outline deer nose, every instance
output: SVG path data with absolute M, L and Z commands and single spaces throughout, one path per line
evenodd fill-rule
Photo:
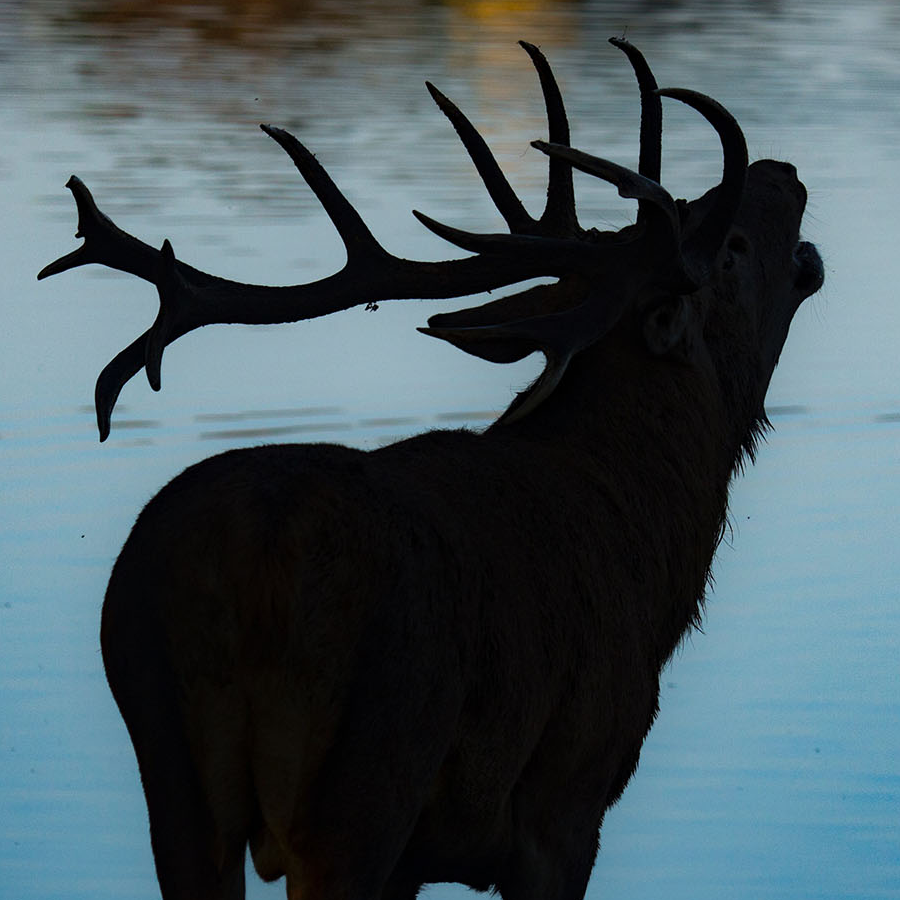
M 777 161 L 775 165 L 784 175 L 791 179 L 798 180 L 798 175 L 796 167 L 788 162 Z
M 766 172 L 771 184 L 778 189 L 795 196 L 800 205 L 804 208 L 807 198 L 806 188 L 799 179 L 796 167 L 788 162 L 769 160 L 765 160 L 760 163 L 762 167 L 761 171 Z

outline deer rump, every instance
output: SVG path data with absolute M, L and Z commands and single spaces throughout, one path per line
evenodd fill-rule
M 84 245 L 41 270 L 40 278 L 96 261 L 154 282 L 161 297 L 157 321 L 100 372 L 95 397 L 102 441 L 121 387 L 143 367 L 157 389 L 163 348 L 206 322 L 290 322 L 385 298 L 462 296 L 544 275 L 559 279 L 470 309 L 431 317 L 427 332 L 481 358 L 508 363 L 539 349 L 548 361 L 543 373 L 484 434 L 436 430 L 369 453 L 328 445 L 283 445 L 227 452 L 190 468 L 165 487 L 142 512 L 114 567 L 104 603 L 101 642 L 108 680 L 133 741 L 147 802 L 157 872 L 164 900 L 243 897 L 246 846 L 262 878 L 285 876 L 291 900 L 411 900 L 424 882 L 452 881 L 499 890 L 505 900 L 581 900 L 594 862 L 603 815 L 628 782 L 657 709 L 660 670 L 687 630 L 698 622 L 711 563 L 725 520 L 729 482 L 766 425 L 763 400 L 796 308 L 823 284 L 822 263 L 813 245 L 798 240 L 807 194 L 792 165 L 765 159 L 748 166 L 746 142 L 734 117 L 709 97 L 679 89 L 659 90 L 642 55 L 617 38 L 637 74 L 642 108 L 639 172 L 573 149 L 558 87 L 540 50 L 523 43 L 538 71 L 547 108 L 550 142 L 534 142 L 549 158 L 548 200 L 540 219 L 528 216 L 475 129 L 446 97 L 429 88 L 461 138 L 511 233 L 479 236 L 418 216 L 425 225 L 475 256 L 436 263 L 403 260 L 383 250 L 313 156 L 287 132 L 267 127 L 315 191 L 348 248 L 346 269 L 311 284 L 274 288 L 225 281 L 178 261 L 167 241 L 159 252 L 116 227 L 96 206 L 84 183 L 71 178 Z M 659 182 L 662 95 L 698 109 L 720 136 L 724 161 L 721 183 L 693 202 L 675 201 Z M 636 223 L 611 234 L 580 227 L 575 216 L 572 167 L 602 178 L 639 203 Z

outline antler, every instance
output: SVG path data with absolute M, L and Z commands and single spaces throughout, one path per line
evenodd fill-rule
M 641 107 L 639 173 L 652 181 L 659 183 L 661 179 L 662 108 L 661 100 L 657 90 L 657 82 L 648 64 L 640 51 L 624 38 L 609 38 L 609 43 L 623 51 L 629 59 L 637 79 L 640 93 Z M 639 200 L 638 223 L 644 221 L 648 214 L 646 200 Z
M 186 332 L 213 322 L 255 324 L 297 321 L 388 299 L 459 297 L 515 283 L 537 276 L 557 276 L 560 281 L 456 313 L 433 316 L 425 332 L 485 358 L 512 362 L 539 348 L 548 357 L 547 369 L 523 401 L 512 406 L 503 421 L 523 416 L 554 389 L 572 355 L 604 335 L 621 315 L 630 297 L 604 291 L 604 271 L 631 261 L 644 266 L 647 243 L 656 248 L 656 264 L 646 273 L 649 280 L 685 289 L 685 272 L 705 274 L 741 198 L 747 151 L 737 123 L 715 101 L 690 91 L 659 90 L 643 55 L 623 39 L 610 40 L 628 55 L 639 82 L 642 108 L 639 173 L 569 148 L 569 126 L 558 86 L 544 55 L 531 44 L 520 42 L 537 70 L 545 102 L 550 141 L 532 144 L 549 156 L 548 197 L 540 219 L 529 215 L 478 132 L 454 104 L 429 83 L 430 95 L 454 126 L 510 233 L 477 235 L 444 225 L 415 210 L 416 217 L 436 234 L 477 256 L 440 262 L 412 261 L 386 252 L 314 156 L 289 132 L 263 124 L 260 128 L 285 150 L 326 211 L 344 244 L 348 260 L 342 270 L 315 282 L 283 288 L 233 282 L 201 271 L 177 259 L 167 239 L 158 251 L 120 229 L 98 209 L 88 188 L 74 175 L 66 183 L 75 198 L 82 246 L 42 269 L 39 279 L 90 263 L 100 263 L 135 275 L 156 285 L 161 306 L 153 326 L 119 353 L 101 372 L 94 392 L 101 442 L 109 435 L 112 410 L 124 384 L 144 366 L 152 389 L 159 390 L 163 349 Z M 681 209 L 659 183 L 662 96 L 674 97 L 698 109 L 719 132 L 725 153 L 725 172 L 711 211 L 682 244 Z M 615 184 L 622 196 L 639 200 L 638 228 L 602 234 L 578 225 L 572 181 L 573 166 Z
M 656 91 L 661 96 L 676 99 L 700 112 L 714 128 L 719 136 L 723 152 L 723 169 L 722 180 L 716 191 L 713 208 L 686 238 L 683 251 L 686 266 L 699 283 L 706 278 L 720 248 L 727 235 L 741 202 L 746 181 L 748 162 L 748 152 L 743 132 L 734 117 L 720 104 L 712 98 L 691 90 L 676 88 L 667 88 Z
M 458 297 L 489 290 L 540 275 L 561 275 L 590 266 L 591 248 L 576 239 L 582 233 L 576 223 L 570 166 L 551 159 L 547 208 L 539 221 L 529 217 L 481 137 L 451 102 L 429 84 L 431 95 L 455 126 L 511 233 L 486 244 L 477 257 L 437 262 L 413 261 L 392 255 L 382 247 L 315 157 L 290 133 L 264 124 L 261 128 L 285 150 L 316 195 L 340 235 L 347 252 L 347 262 L 341 271 L 313 283 L 284 287 L 253 285 L 227 280 L 201 271 L 177 259 L 168 241 L 158 251 L 117 227 L 97 206 L 88 188 L 74 175 L 66 185 L 74 195 L 78 214 L 77 236 L 85 239 L 82 246 L 45 267 L 38 275 L 39 280 L 88 263 L 99 263 L 133 274 L 157 286 L 161 307 L 152 327 L 122 351 L 101 371 L 94 394 L 101 441 L 109 435 L 111 413 L 123 385 L 144 366 L 152 389 L 159 390 L 163 348 L 190 330 L 215 322 L 254 324 L 296 321 L 321 316 L 357 305 L 394 299 Z M 539 74 L 547 110 L 551 140 L 568 144 L 568 123 L 559 91 L 547 61 L 536 47 L 522 42 Z M 433 221 L 418 213 L 423 222 Z
M 690 293 L 708 277 L 709 271 L 739 207 L 745 183 L 748 158 L 745 138 L 736 120 L 715 100 L 693 91 L 672 88 L 660 90 L 645 58 L 635 47 L 623 39 L 611 38 L 609 42 L 626 53 L 637 77 L 641 98 L 640 160 L 637 173 L 615 163 L 554 142 L 534 141 L 531 145 L 555 159 L 614 184 L 622 197 L 638 199 L 638 240 L 621 244 L 618 250 L 626 267 L 628 251 L 636 251 L 637 262 L 649 236 L 658 256 L 650 279 L 678 293 Z M 545 370 L 529 390 L 519 395 L 500 420 L 507 425 L 527 415 L 555 389 L 572 357 L 604 335 L 622 315 L 631 298 L 592 286 L 586 291 L 587 297 L 564 312 L 518 320 L 482 324 L 468 321 L 474 317 L 483 318 L 485 307 L 432 316 L 424 333 L 440 337 L 477 356 L 498 361 L 513 361 L 539 348 L 546 356 Z M 661 163 L 662 96 L 677 99 L 696 109 L 709 121 L 720 137 L 724 160 L 722 181 L 715 192 L 713 207 L 684 240 L 682 233 L 682 215 L 688 209 L 684 201 L 675 201 L 659 183 Z M 424 222 L 443 237 L 465 249 L 484 250 L 499 236 L 479 236 Z M 509 298 L 486 305 L 506 308 Z

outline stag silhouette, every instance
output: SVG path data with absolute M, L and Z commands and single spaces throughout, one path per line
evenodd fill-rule
M 98 379 L 96 401 L 102 440 L 121 386 L 143 366 L 157 388 L 163 347 L 205 322 L 287 322 L 390 298 L 461 296 L 543 275 L 558 279 L 467 310 L 432 317 L 425 331 L 479 357 L 506 363 L 540 350 L 548 361 L 542 375 L 484 433 L 438 429 L 368 453 L 334 445 L 275 445 L 227 452 L 190 467 L 144 508 L 114 567 L 103 608 L 101 642 L 108 680 L 133 741 L 146 797 L 158 877 L 165 900 L 243 897 L 246 846 L 264 880 L 287 876 L 287 896 L 307 900 L 411 900 L 424 883 L 446 881 L 499 890 L 505 900 L 581 900 L 597 851 L 600 825 L 637 767 L 641 746 L 657 712 L 660 671 L 686 631 L 698 622 L 711 564 L 725 521 L 729 481 L 766 426 L 763 400 L 795 310 L 823 281 L 819 253 L 798 237 L 807 194 L 792 165 L 765 159 L 748 166 L 745 140 L 732 115 L 708 97 L 686 90 L 659 90 L 644 57 L 626 41 L 613 39 L 635 69 L 642 101 L 639 172 L 570 148 L 567 119 L 555 80 L 541 52 L 523 42 L 541 78 L 551 140 L 533 144 L 549 156 L 549 199 L 539 219 L 528 215 L 477 132 L 453 104 L 429 84 L 434 99 L 456 128 L 510 231 L 483 236 L 454 229 L 416 213 L 425 226 L 475 255 L 445 262 L 413 262 L 387 254 L 308 150 L 284 130 L 262 126 L 290 155 L 332 219 L 347 247 L 347 267 L 315 283 L 283 288 L 243 285 L 203 273 L 121 231 L 98 210 L 82 181 L 71 179 L 84 245 L 41 271 L 41 277 L 92 261 L 130 272 L 158 286 L 161 308 L 154 326 L 115 358 Z M 722 182 L 694 202 L 675 201 L 660 183 L 661 97 L 675 98 L 700 111 L 722 138 Z M 637 222 L 614 233 L 582 228 L 575 217 L 572 167 L 605 179 L 638 203 Z

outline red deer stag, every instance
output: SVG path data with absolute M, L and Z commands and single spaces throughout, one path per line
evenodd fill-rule
M 540 76 L 549 122 L 549 141 L 533 144 L 550 158 L 548 200 L 540 219 L 529 216 L 471 123 L 435 87 L 428 90 L 454 126 L 509 227 L 509 234 L 472 234 L 417 216 L 431 230 L 474 255 L 443 262 L 415 262 L 387 254 L 312 155 L 288 132 L 262 126 L 286 151 L 329 213 L 347 248 L 346 267 L 316 283 L 280 288 L 245 285 L 206 274 L 125 234 L 100 212 L 82 181 L 71 179 L 84 245 L 43 270 L 41 277 L 92 261 L 130 272 L 158 286 L 161 310 L 152 328 L 117 356 L 100 375 L 95 399 L 102 438 L 120 387 L 143 366 L 157 388 L 164 345 L 204 323 L 295 321 L 378 300 L 462 296 L 540 276 L 558 279 L 467 310 L 432 317 L 425 332 L 489 361 L 510 362 L 538 350 L 546 356 L 546 370 L 484 433 L 438 429 L 368 453 L 335 445 L 277 445 L 231 451 L 191 466 L 144 508 L 114 567 L 103 608 L 101 642 L 108 680 L 134 744 L 146 797 L 157 873 L 165 900 L 243 897 L 246 846 L 264 880 L 287 875 L 287 895 L 296 900 L 411 900 L 424 883 L 450 881 L 499 890 L 505 900 L 580 900 L 596 857 L 601 820 L 630 779 L 657 711 L 660 669 L 700 614 L 714 551 L 722 535 L 730 480 L 765 427 L 764 396 L 796 308 L 823 283 L 820 255 L 798 236 L 807 193 L 791 165 L 767 159 L 749 165 L 742 131 L 729 113 L 709 97 L 682 89 L 660 90 L 639 51 L 617 39 L 636 72 L 642 103 L 639 171 L 571 149 L 563 102 L 547 62 L 535 47 L 523 43 Z M 674 200 L 660 183 L 661 97 L 676 98 L 701 113 L 720 135 L 724 159 L 722 182 L 695 201 Z M 614 233 L 582 228 L 575 217 L 572 167 L 610 182 L 638 204 L 637 222 Z

